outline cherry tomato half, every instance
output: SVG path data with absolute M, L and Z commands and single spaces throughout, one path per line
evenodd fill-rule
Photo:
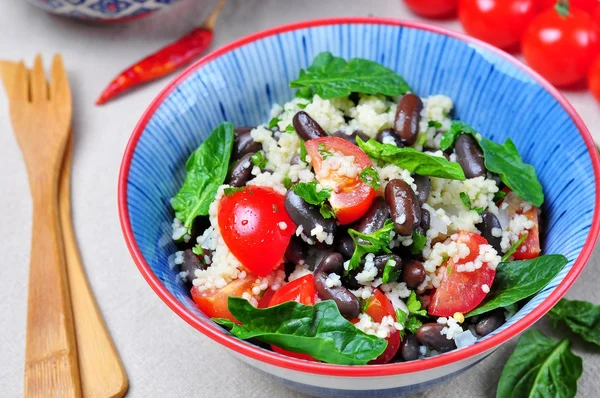
M 470 250 L 470 254 L 465 258 L 456 263 L 449 259 L 446 266 L 452 270 L 449 272 L 444 272 L 442 282 L 433 295 L 428 307 L 428 311 L 430 315 L 447 317 L 452 315 L 457 312 L 466 313 L 473 309 L 482 302 L 487 293 L 482 290 L 482 285 L 492 286 L 496 272 L 485 263 L 477 270 L 470 272 L 458 272 L 455 267 L 460 264 L 464 264 L 475 259 L 479 254 L 479 246 L 487 243 L 486 239 L 476 233 L 461 231 L 459 235 L 457 242 L 466 244 Z
M 397 320 L 394 308 L 389 299 L 378 289 L 377 289 L 369 300 L 367 307 L 364 312 L 372 318 L 376 322 L 380 323 L 385 316 L 392 316 L 395 322 Z M 386 350 L 377 358 L 369 362 L 369 364 L 385 364 L 394 358 L 401 344 L 400 331 L 394 330 L 387 339 L 388 344 Z M 355 320 L 354 324 L 359 320 Z
M 503 202 L 508 204 L 507 210 L 509 219 L 513 218 L 515 214 L 520 214 L 525 215 L 528 219 L 534 223 L 533 227 L 527 230 L 528 235 L 524 242 L 519 246 L 513 256 L 514 260 L 519 260 L 532 259 L 538 257 L 541 251 L 539 236 L 539 231 L 538 208 L 532 205 L 527 211 L 523 211 L 522 206 L 525 202 L 512 191 L 508 190 L 508 193 Z
M 433 18 L 442 18 L 450 16 L 455 12 L 458 0 L 404 0 L 404 1 L 411 11 L 424 17 Z
M 536 6 L 534 0 L 459 0 L 458 15 L 463 27 L 467 33 L 502 49 L 512 49 L 518 46 L 527 27 L 536 14 Z
M 600 50 L 600 31 L 588 13 L 571 7 L 565 15 L 553 8 L 545 11 L 535 17 L 524 34 L 522 41 L 522 47 L 524 58 L 530 66 L 556 86 L 568 86 L 577 83 L 586 77 L 592 63 Z
M 272 190 L 267 188 L 249 186 L 221 199 L 219 206 L 218 220 L 222 236 L 228 247 L 237 259 L 250 271 L 260 276 L 267 276 L 276 266 L 280 264 L 291 237 L 296 227 L 284 208 L 284 197 Z
M 591 14 L 592 18 L 596 24 L 596 26 L 600 28 L 600 2 L 599 0 L 598 5 Z
M 593 64 L 589 71 L 588 78 L 588 86 L 590 90 L 596 99 L 596 100 L 600 102 L 600 55 Z
M 228 298 L 231 296 L 236 297 L 240 297 L 245 293 L 252 293 L 252 288 L 256 281 L 256 276 L 248 273 L 245 278 L 235 280 L 224 287 L 220 289 L 213 288 L 200 292 L 196 286 L 191 289 L 192 299 L 205 314 L 210 317 L 222 318 L 226 318 L 239 323 L 232 315 L 228 308 Z
M 286 284 L 276 291 L 270 300 L 269 307 L 291 301 L 295 301 L 305 305 L 314 305 L 315 299 L 317 294 L 314 283 L 314 275 L 309 274 Z M 307 354 L 293 352 L 271 345 L 272 350 L 278 353 L 300 359 L 312 361 L 317 361 L 313 357 Z
M 587 12 L 592 13 L 599 3 L 598 0 L 569 0 L 570 7 L 576 8 Z M 536 0 L 537 4 L 538 11 L 544 11 L 550 8 L 554 8 L 557 2 L 556 0 Z
M 341 224 L 348 224 L 360 218 L 368 209 L 375 196 L 375 192 L 373 188 L 361 180 L 360 176 L 350 177 L 340 174 L 338 169 L 331 168 L 329 172 L 324 175 L 320 173 L 324 163 L 327 162 L 329 168 L 333 158 L 339 158 L 335 153 L 340 153 L 346 157 L 353 156 L 355 161 L 351 166 L 361 171 L 373 164 L 365 153 L 357 146 L 342 138 L 336 137 L 324 137 L 307 141 L 305 145 L 307 152 L 310 156 L 317 180 L 325 187 L 332 189 L 329 201 L 338 220 Z

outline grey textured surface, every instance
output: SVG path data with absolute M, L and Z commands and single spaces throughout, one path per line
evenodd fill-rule
M 124 66 L 179 36 L 203 19 L 214 1 L 190 0 L 147 19 L 123 25 L 88 26 L 69 20 L 50 16 L 23 1 L 3 0 L 0 15 L 0 59 L 32 61 L 36 52 L 42 52 L 48 61 L 52 53 L 59 52 L 64 55 L 71 79 L 74 99 L 76 141 L 73 180 L 74 220 L 84 262 L 97 299 L 123 359 L 129 376 L 131 397 L 260 397 L 302 397 L 268 381 L 237 362 L 221 348 L 186 324 L 167 308 L 149 288 L 136 269 L 124 243 L 119 225 L 116 202 L 117 179 L 121 156 L 133 127 L 148 104 L 168 80 L 155 83 L 102 108 L 94 107 L 93 102 L 107 82 Z M 22 396 L 25 324 L 31 203 L 24 165 L 15 139 L 7 127 L 5 97 L 0 95 L 0 312 L 0 396 L 12 397 Z M 368 15 L 415 19 L 398 0 L 353 1 L 230 0 L 217 24 L 214 48 L 247 34 L 283 23 L 329 16 Z M 517 341 L 511 341 L 470 371 L 442 386 L 419 395 L 423 397 L 493 397 L 500 371 Z M 600 350 L 590 345 L 575 342 L 575 352 L 584 358 L 584 374 L 579 383 L 579 397 L 599 397 Z M 582 275 L 566 296 L 600 303 L 598 284 L 600 253 L 598 249 Z M 600 108 L 587 92 L 566 93 L 591 130 L 596 139 L 600 139 Z M 536 326 L 556 337 L 571 336 L 564 330 L 552 331 L 548 322 L 544 319 Z M 450 28 L 461 29 L 457 21 L 436 22 Z

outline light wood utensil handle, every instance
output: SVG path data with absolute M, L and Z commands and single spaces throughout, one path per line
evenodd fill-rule
M 48 172 L 47 174 L 39 174 L 30 179 L 33 205 L 32 239 L 29 282 L 27 327 L 26 340 L 25 397 L 81 397 L 81 390 L 77 358 L 77 354 L 66 271 L 64 263 L 61 232 L 59 223 L 57 182 L 51 180 L 58 177 L 57 173 Z
M 78 249 L 71 218 L 70 184 L 73 138 L 71 137 L 66 149 L 60 179 L 60 210 L 61 224 L 72 304 L 79 357 L 79 366 L 82 386 L 83 396 L 89 398 L 123 397 L 127 391 L 128 383 L 125 372 L 117 351 L 106 327 L 87 280 Z

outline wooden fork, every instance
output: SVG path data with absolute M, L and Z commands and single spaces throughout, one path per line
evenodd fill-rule
M 72 112 L 71 95 L 66 73 L 60 56 L 54 56 L 49 85 L 46 80 L 41 57 L 37 55 L 32 71 L 27 70 L 22 62 L 16 68 L 12 86 L 9 92 L 11 121 L 26 163 L 33 202 L 33 214 L 26 342 L 25 397 L 81 397 L 81 388 L 73 320 L 61 235 L 58 202 L 59 173 L 70 131 Z

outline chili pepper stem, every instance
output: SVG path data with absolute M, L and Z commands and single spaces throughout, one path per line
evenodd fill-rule
M 226 2 L 226 0 L 218 0 L 218 2 L 214 9 L 208 17 L 207 17 L 202 26 L 206 29 L 209 29 L 213 31 L 216 20 L 219 15 L 222 8 Z

